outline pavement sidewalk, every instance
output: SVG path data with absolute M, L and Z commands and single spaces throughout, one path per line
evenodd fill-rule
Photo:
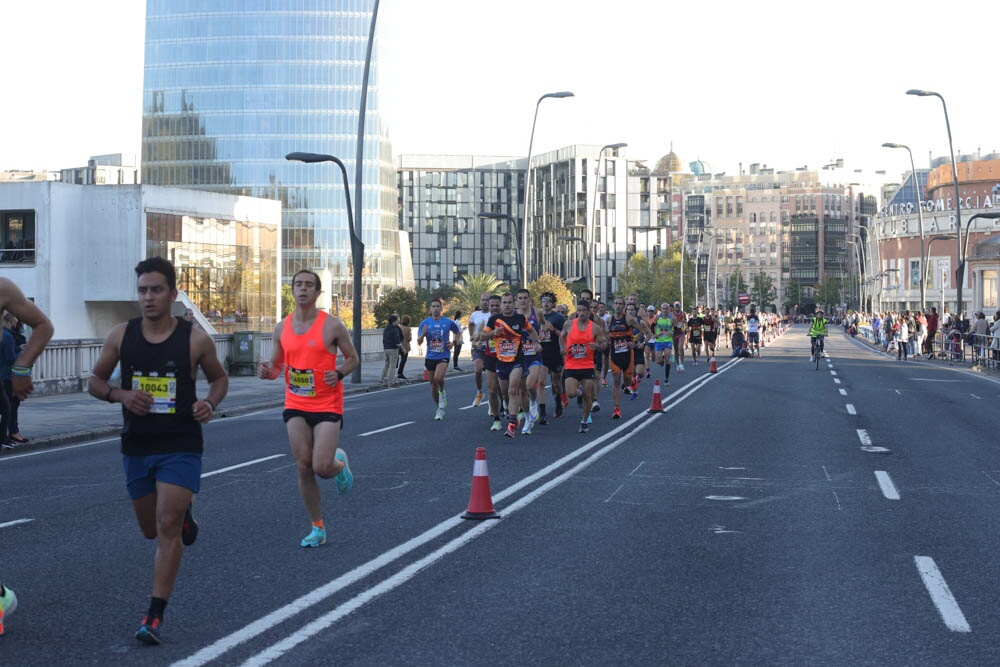
M 77 393 L 30 397 L 19 406 L 19 430 L 30 442 L 11 449 L 0 449 L 0 456 L 91 439 L 119 435 L 122 423 L 121 404 L 107 404 L 83 392 Z M 229 378 L 229 390 L 215 417 L 221 418 L 284 405 L 284 387 L 280 379 L 266 381 L 253 377 L 238 376 Z M 361 384 L 351 384 L 349 375 L 344 382 L 346 395 L 388 389 L 378 383 L 384 366 L 382 361 L 366 361 L 362 363 Z M 424 357 L 410 356 L 403 373 L 410 379 L 399 383 L 410 384 L 423 382 Z M 473 362 L 463 354 L 462 371 L 455 371 L 453 365 L 449 367 L 449 377 L 471 373 Z M 198 380 L 199 397 L 205 395 L 207 384 L 204 380 Z

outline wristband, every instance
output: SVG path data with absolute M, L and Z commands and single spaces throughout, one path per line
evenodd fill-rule
M 104 400 L 109 403 L 112 403 L 111 396 L 114 389 L 114 387 L 109 387 Z
M 344 372 L 343 374 L 340 370 L 335 370 L 336 375 L 337 373 L 338 378 L 338 382 L 343 380 L 344 376 Z
M 11 366 L 11 373 L 13 376 L 26 377 L 30 377 L 32 373 L 32 366 Z
M 215 412 L 217 408 L 215 404 L 210 400 L 207 398 L 201 400 L 206 403 L 207 403 L 211 406 L 213 414 Z

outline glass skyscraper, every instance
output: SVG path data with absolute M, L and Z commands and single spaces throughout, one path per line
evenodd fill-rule
M 354 202 L 355 161 L 360 95 L 373 0 L 147 0 L 141 172 L 144 183 L 277 199 L 282 202 L 282 277 L 287 282 L 298 269 L 329 270 L 334 284 L 323 288 L 334 294 L 351 296 L 353 280 L 346 202 L 341 172 L 334 163 L 304 164 L 285 161 L 286 153 L 297 151 L 331 154 L 341 159 L 347 168 L 356 220 L 360 222 L 365 250 L 364 299 L 375 300 L 379 292 L 401 283 L 395 170 L 379 107 L 377 38 L 371 63 L 366 118 L 362 202 Z

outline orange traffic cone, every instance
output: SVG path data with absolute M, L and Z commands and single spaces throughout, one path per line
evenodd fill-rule
M 661 392 L 659 380 L 655 380 L 652 393 L 652 399 L 651 406 L 647 412 L 650 413 L 663 413 L 664 411 L 661 400 Z
M 714 374 L 718 372 L 715 355 L 713 354 L 711 358 L 709 368 L 709 372 Z
M 486 459 L 485 447 L 478 447 L 476 452 L 470 496 L 467 511 L 460 516 L 464 519 L 480 520 L 489 519 L 499 519 L 500 515 L 495 511 L 492 502 Z

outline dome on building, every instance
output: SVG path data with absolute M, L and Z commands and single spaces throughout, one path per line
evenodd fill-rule
M 683 164 L 680 158 L 673 150 L 672 141 L 670 152 L 659 159 L 656 164 L 655 171 L 662 172 L 681 172 L 683 169 Z
M 973 248 L 971 255 L 971 259 L 984 259 L 995 260 L 1000 259 L 1000 235 L 995 235 L 978 242 Z
M 696 160 L 689 164 L 692 173 L 698 176 L 706 174 L 711 174 L 712 172 L 710 165 L 702 160 Z

